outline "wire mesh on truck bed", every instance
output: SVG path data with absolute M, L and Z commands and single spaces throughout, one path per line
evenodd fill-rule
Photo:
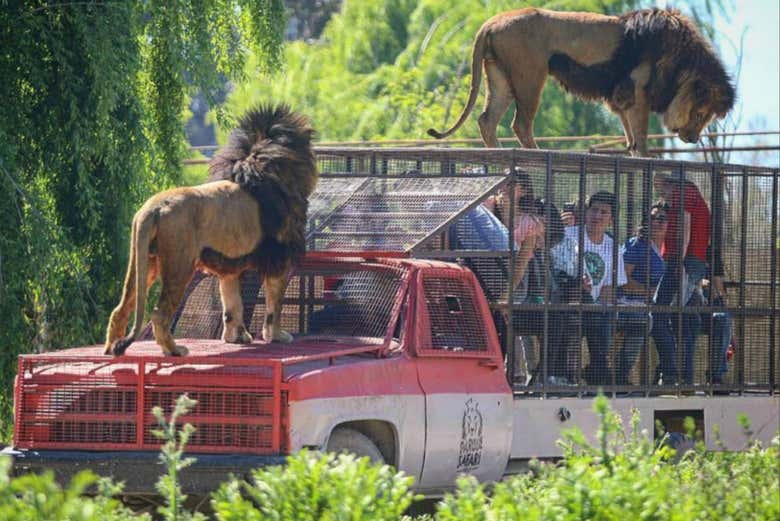
M 158 345 L 134 345 L 135 355 L 112 359 L 98 355 L 100 348 L 93 348 L 91 355 L 70 353 L 68 357 L 53 355 L 24 355 L 20 357 L 16 389 L 16 410 L 15 447 L 21 449 L 158 450 L 161 442 L 151 432 L 159 427 L 151 411 L 158 405 L 168 418 L 172 412 L 176 398 L 185 392 L 198 403 L 185 419 L 197 428 L 187 448 L 194 452 L 250 452 L 258 454 L 277 454 L 286 450 L 286 389 L 282 381 L 282 361 L 229 356 L 228 346 L 211 346 L 208 356 L 198 355 L 180 360 L 160 356 Z M 198 346 L 201 354 L 206 346 Z

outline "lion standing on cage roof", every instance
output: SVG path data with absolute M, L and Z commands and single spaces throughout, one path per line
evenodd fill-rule
M 696 143 L 703 129 L 716 117 L 724 117 L 734 106 L 735 92 L 725 68 L 711 46 L 691 21 L 675 10 L 647 9 L 616 16 L 576 12 L 557 12 L 532 7 L 499 14 L 486 21 L 477 34 L 473 46 L 471 71 L 472 75 L 468 101 L 457 122 L 444 133 L 429 128 L 428 133 L 439 139 L 449 136 L 463 124 L 473 108 L 481 80 L 480 67 L 484 67 L 487 85 L 484 110 L 478 120 L 483 143 L 488 147 L 499 147 L 495 129 L 512 101 L 517 105 L 512 127 L 521 144 L 528 148 L 537 148 L 533 135 L 533 122 L 547 76 L 552 75 L 571 93 L 585 99 L 603 101 L 620 119 L 624 129 L 628 149 L 632 155 L 646 156 L 649 115 L 651 111 L 662 114 L 664 125 L 687 143 Z
M 245 270 L 256 269 L 262 277 L 266 301 L 266 314 L 262 330 L 263 340 L 290 342 L 293 336 L 280 328 L 282 303 L 292 263 L 305 254 L 305 233 L 308 198 L 316 186 L 318 173 L 311 144 L 314 132 L 306 118 L 282 106 L 260 106 L 246 113 L 224 147 L 220 149 L 209 165 L 210 182 L 199 186 L 176 188 L 159 193 L 147 200 L 133 218 L 129 264 L 120 303 L 112 312 L 107 329 L 105 354 L 121 355 L 135 339 L 142 325 L 147 289 L 158 277 L 162 281 L 158 304 L 151 317 L 155 339 L 166 355 L 187 355 L 187 348 L 175 344 L 170 330 L 172 318 L 196 269 L 200 268 L 218 276 L 223 310 L 223 341 L 248 344 L 253 339 L 244 325 L 239 276 Z M 134 306 L 135 320 L 131 332 L 123 337 Z

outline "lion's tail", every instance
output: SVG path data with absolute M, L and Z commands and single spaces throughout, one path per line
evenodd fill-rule
M 132 328 L 128 335 L 115 341 L 111 347 L 111 352 L 117 356 L 122 355 L 136 338 L 142 327 L 147 293 L 147 279 L 149 259 L 150 244 L 156 232 L 159 216 L 158 211 L 156 210 L 139 212 L 134 219 L 131 240 L 131 254 L 135 255 L 131 260 L 135 265 L 135 316 Z M 129 278 L 126 284 L 132 283 Z M 128 289 L 126 293 L 132 290 Z
M 478 33 L 474 42 L 472 51 L 471 78 L 471 82 L 468 101 L 461 114 L 458 120 L 451 128 L 444 132 L 439 132 L 432 128 L 428 129 L 427 133 L 437 139 L 442 139 L 454 133 L 465 121 L 473 109 L 479 90 L 482 75 L 481 66 L 486 53 L 486 44 L 488 35 L 488 31 L 484 25 Z

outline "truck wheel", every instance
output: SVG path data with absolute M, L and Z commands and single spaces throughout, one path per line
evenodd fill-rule
M 381 452 L 372 440 L 360 432 L 351 428 L 339 427 L 334 430 L 331 434 L 327 444 L 326 451 L 335 453 L 344 452 L 354 454 L 360 457 L 367 457 L 374 463 L 385 464 L 385 460 Z

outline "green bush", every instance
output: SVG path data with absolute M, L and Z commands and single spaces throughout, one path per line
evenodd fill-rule
M 229 521 L 257 520 L 261 519 L 313 521 L 342 520 L 398 520 L 411 503 L 413 496 L 409 489 L 413 479 L 386 465 L 373 465 L 368 458 L 357 458 L 351 455 L 320 454 L 304 450 L 288 458 L 287 465 L 255 470 L 252 475 L 251 482 L 232 480 L 222 485 L 213 495 L 212 507 L 218 520 Z
M 602 419 L 596 443 L 589 443 L 578 428 L 566 432 L 560 442 L 565 456 L 558 464 L 534 463 L 532 473 L 511 478 L 488 489 L 469 476 L 459 478 L 456 491 L 438 504 L 435 516 L 419 516 L 416 521 L 570 520 L 775 520 L 780 519 L 780 436 L 767 448 L 749 440 L 752 435 L 747 419 L 740 419 L 746 435 L 746 446 L 743 452 L 706 452 L 701 442 L 695 449 L 678 456 L 671 447 L 653 442 L 647 432 L 639 431 L 639 416 L 635 415 L 627 432 L 618 415 L 610 410 L 606 399 L 598 396 L 593 407 Z M 249 481 L 230 479 L 211 496 L 214 518 L 223 521 L 284 520 L 410 520 L 404 515 L 414 498 L 409 489 L 413 479 L 385 465 L 373 465 L 368 458 L 302 451 L 288 458 L 287 465 L 254 470 Z M 113 498 L 122 488 L 87 472 L 77 475 L 66 489 L 59 488 L 51 473 L 9 479 L 9 461 L 0 457 L 0 519 L 29 521 L 150 519 L 147 515 L 136 516 Z M 194 428 L 188 424 L 178 429 L 175 421 L 191 409 L 194 402 L 183 395 L 177 402 L 168 422 L 159 408 L 154 411 L 161 427 L 157 434 L 165 442 L 160 458 L 169 470 L 157 484 L 165 504 L 157 512 L 167 521 L 205 520 L 203 515 L 190 513 L 182 507 L 185 498 L 179 487 L 178 473 L 193 461 L 182 453 Z M 88 488 L 93 495 L 85 498 Z
M 8 458 L 0 457 L 0 519 L 7 521 L 62 521 L 149 520 L 147 515 L 136 516 L 112 496 L 120 492 L 121 488 L 104 479 L 100 479 L 89 471 L 82 472 L 76 475 L 67 488 L 63 489 L 55 482 L 53 473 L 47 472 L 41 475 L 28 474 L 14 479 L 9 478 L 10 462 Z M 91 497 L 84 497 L 85 490 L 93 486 L 97 489 L 97 494 Z
M 463 477 L 458 481 L 456 494 L 445 497 L 438 507 L 436 519 L 471 521 L 492 519 L 621 520 L 646 520 L 739 519 L 780 520 L 780 442 L 777 438 L 766 450 L 756 443 L 749 443 L 744 453 L 705 452 L 702 444 L 677 459 L 673 449 L 653 443 L 645 432 L 640 432 L 638 415 L 634 417 L 630 431 L 625 433 L 618 415 L 609 410 L 606 399 L 599 396 L 594 407 L 602 418 L 597 445 L 589 444 L 579 429 L 568 431 L 561 442 L 566 457 L 558 464 L 535 464 L 534 475 L 518 476 L 494 486 L 490 499 L 472 477 Z

